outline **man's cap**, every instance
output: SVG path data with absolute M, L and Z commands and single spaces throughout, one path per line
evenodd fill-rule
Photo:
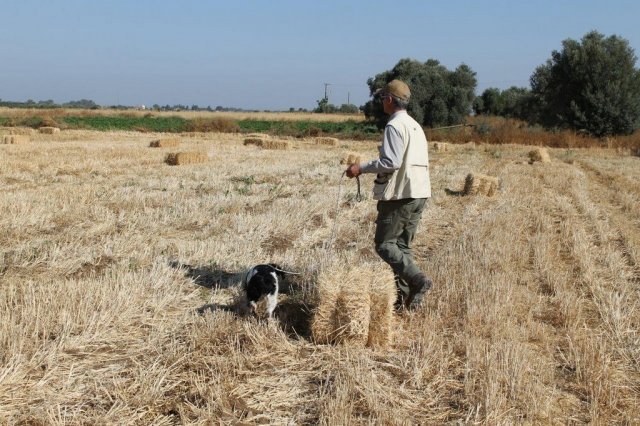
M 411 95 L 410 90 L 407 84 L 399 80 L 395 79 L 390 82 L 386 84 L 383 88 L 375 92 L 376 95 L 392 95 L 400 99 L 405 101 L 409 101 Z

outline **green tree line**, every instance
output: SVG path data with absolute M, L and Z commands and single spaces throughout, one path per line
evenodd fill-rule
M 372 98 L 363 108 L 368 119 L 382 128 L 386 121 L 380 102 L 373 94 L 393 78 L 403 80 L 411 86 L 412 96 L 408 109 L 410 114 L 427 128 L 463 123 L 470 111 L 478 115 L 494 115 L 519 119 L 551 129 L 571 129 L 595 136 L 620 135 L 631 134 L 640 127 L 640 71 L 636 66 L 636 56 L 628 41 L 616 35 L 607 37 L 596 31 L 588 32 L 580 41 L 570 39 L 564 40 L 560 51 L 553 51 L 546 63 L 537 67 L 530 78 L 531 88 L 511 87 L 505 90 L 490 87 L 475 97 L 476 80 L 474 71 L 463 63 L 452 72 L 435 60 L 430 59 L 423 63 L 412 59 L 401 59 L 391 70 L 380 73 L 367 81 Z

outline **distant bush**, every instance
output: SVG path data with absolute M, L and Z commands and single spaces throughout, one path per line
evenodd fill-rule
M 226 118 L 196 118 L 189 120 L 186 124 L 187 131 L 200 132 L 220 132 L 229 133 L 238 132 L 240 128 L 236 121 Z

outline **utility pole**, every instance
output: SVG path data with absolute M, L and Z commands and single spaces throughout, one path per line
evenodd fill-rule
M 330 84 L 332 83 L 324 83 L 325 88 L 324 93 L 324 98 L 328 100 L 327 91 L 328 86 L 332 85 Z
M 349 106 L 350 104 L 350 92 L 348 92 L 347 103 Z

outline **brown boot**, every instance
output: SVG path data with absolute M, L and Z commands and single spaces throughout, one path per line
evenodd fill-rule
M 426 293 L 432 286 L 432 280 L 424 275 L 425 274 L 420 273 L 412 278 L 411 282 L 408 283 L 410 291 L 408 295 L 404 301 L 405 308 L 411 310 L 417 308 L 422 302 Z

